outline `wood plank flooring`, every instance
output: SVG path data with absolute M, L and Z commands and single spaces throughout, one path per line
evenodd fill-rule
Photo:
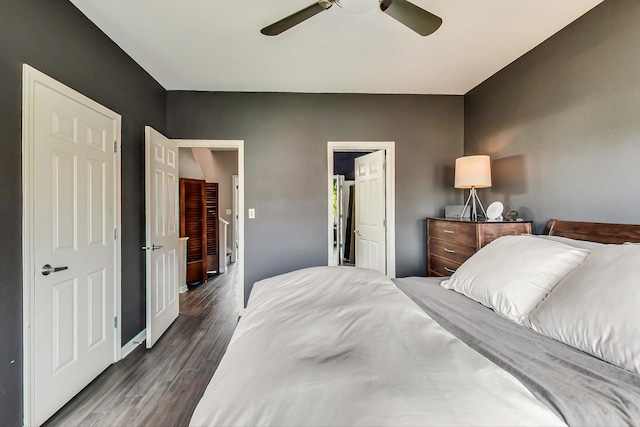
M 222 357 L 237 323 L 236 263 L 231 265 L 227 273 L 216 277 L 180 296 L 180 316 L 159 341 L 151 350 L 146 350 L 142 344 L 125 359 L 110 367 L 48 421 L 45 426 L 182 426 L 187 425 L 194 410 Z

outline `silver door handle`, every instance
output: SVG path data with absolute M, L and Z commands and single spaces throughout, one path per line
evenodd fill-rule
M 57 267 L 53 267 L 49 264 L 45 264 L 42 268 L 41 273 L 45 276 L 49 275 L 49 274 L 65 270 L 69 269 L 68 268 L 67 266 Z
M 357 229 L 353 231 L 355 232 L 354 233 L 359 236 L 361 236 L 361 234 L 359 230 Z
M 147 246 L 142 246 L 142 250 L 150 250 L 154 251 L 163 248 L 163 245 L 157 245 L 153 244 L 151 248 Z

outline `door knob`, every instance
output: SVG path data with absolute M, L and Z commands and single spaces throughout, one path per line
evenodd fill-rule
M 143 245 L 142 250 L 149 250 L 151 249 L 153 251 L 163 248 L 163 245 L 157 245 L 153 244 L 152 247 L 144 246 Z
M 42 268 L 41 273 L 45 276 L 49 275 L 49 274 L 65 270 L 69 269 L 68 268 L 67 266 L 57 267 L 53 267 L 49 264 L 45 264 Z
M 361 234 L 359 230 L 357 229 L 353 231 L 355 232 L 354 233 L 359 236 L 361 236 Z

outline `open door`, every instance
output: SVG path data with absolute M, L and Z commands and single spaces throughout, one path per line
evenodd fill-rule
M 333 237 L 334 251 L 334 265 L 341 265 L 344 258 L 344 246 L 343 209 L 343 195 L 344 175 L 334 175 L 333 178 L 334 191 L 333 198 L 333 231 L 334 239 Z
M 387 274 L 386 257 L 386 215 L 385 196 L 386 192 L 385 183 L 385 150 L 379 150 L 355 159 L 355 187 L 356 204 L 355 213 L 356 225 L 355 229 L 356 267 L 369 268 Z
M 151 348 L 179 315 L 178 245 L 179 240 L 178 217 L 178 150 L 176 144 L 148 126 L 145 129 L 145 144 L 146 162 L 145 166 L 146 220 L 146 255 L 146 347 Z

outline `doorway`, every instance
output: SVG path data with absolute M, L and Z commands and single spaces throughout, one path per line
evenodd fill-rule
M 327 171 L 328 207 L 327 235 L 328 239 L 328 266 L 334 266 L 341 265 L 340 246 L 334 247 L 334 241 L 339 240 L 335 237 L 340 233 L 350 239 L 350 234 L 356 232 L 357 228 L 354 225 L 349 233 L 347 221 L 348 208 L 342 207 L 336 204 L 336 194 L 342 192 L 343 197 L 337 199 L 348 200 L 343 195 L 356 185 L 354 176 L 354 186 L 339 185 L 345 179 L 335 175 L 335 169 L 334 154 L 347 152 L 362 153 L 360 157 L 375 151 L 384 151 L 384 190 L 384 224 L 386 229 L 384 235 L 384 252 L 383 256 L 384 268 L 385 274 L 390 277 L 395 277 L 396 272 L 395 257 L 395 142 L 353 141 L 338 142 L 330 140 L 327 145 L 327 159 L 328 167 Z M 352 258 L 358 266 L 357 256 Z M 340 209 L 342 213 L 342 224 L 339 215 Z M 342 265 L 348 265 L 348 262 L 342 262 Z M 352 240 L 355 245 L 355 239 Z
M 233 151 L 237 152 L 237 178 L 230 177 L 231 181 L 222 191 L 229 191 L 232 207 L 226 208 L 221 212 L 222 216 L 232 216 L 231 227 L 228 231 L 227 245 L 221 249 L 226 260 L 227 254 L 227 247 L 231 245 L 236 246 L 232 251 L 232 253 L 235 248 L 236 272 L 237 270 L 235 287 L 237 288 L 238 302 L 238 311 L 241 316 L 244 309 L 244 273 L 245 269 L 244 264 L 244 183 L 245 176 L 244 167 L 244 141 L 240 140 L 199 140 L 173 139 L 179 149 L 184 148 L 205 148 L 216 152 Z M 232 191 L 232 185 L 237 185 L 236 191 Z M 237 227 L 237 243 L 231 241 L 236 240 L 235 233 Z M 227 215 L 228 209 L 231 209 L 231 213 Z M 237 213 L 233 211 L 237 209 Z

